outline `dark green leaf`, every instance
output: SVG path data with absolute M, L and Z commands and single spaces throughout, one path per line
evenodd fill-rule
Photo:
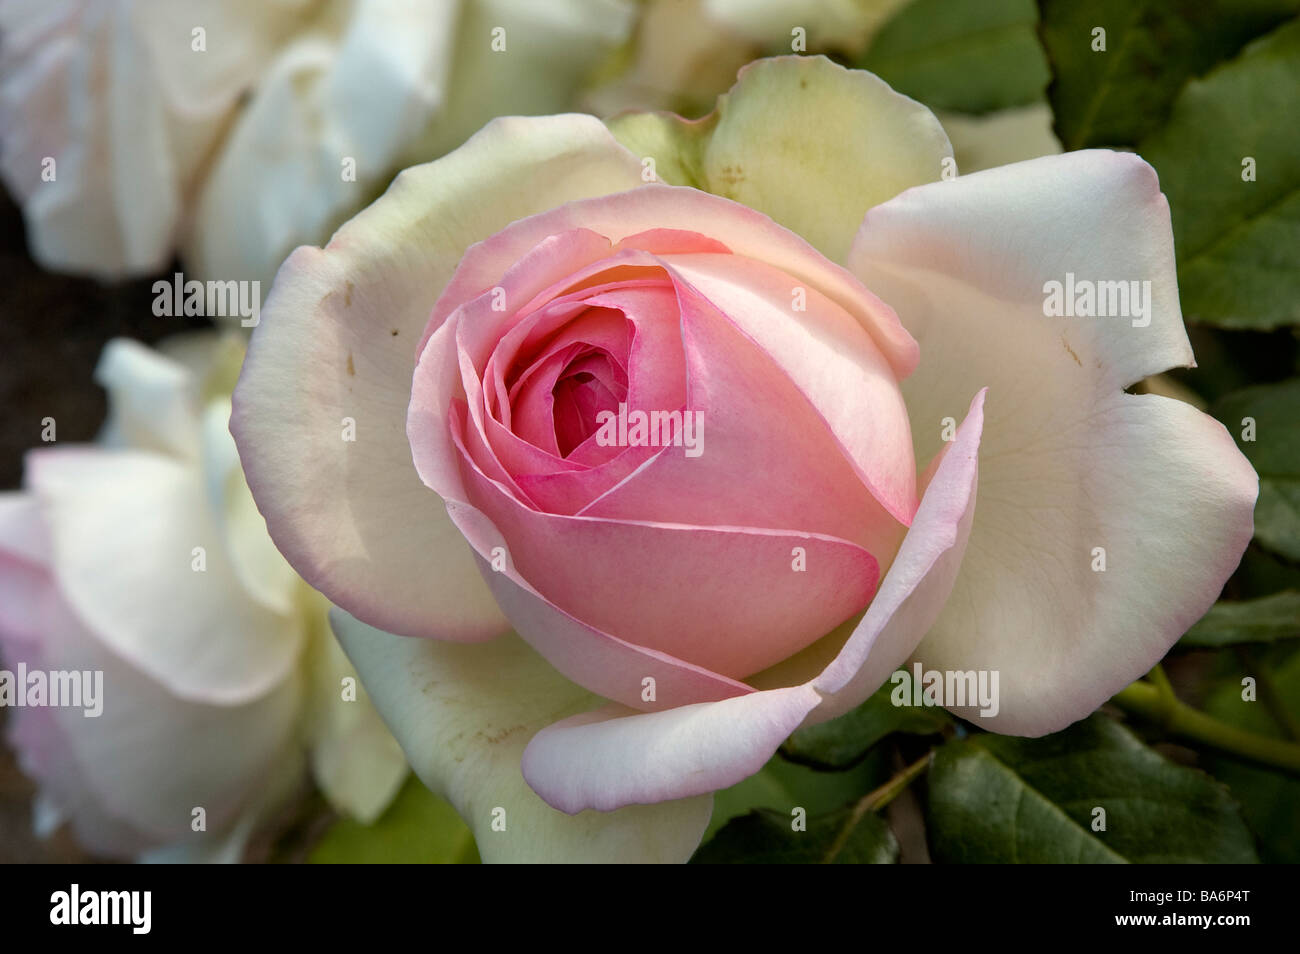
M 350 819 L 338 820 L 324 835 L 308 859 L 313 863 L 479 863 L 479 856 L 472 834 L 451 805 L 433 794 L 412 775 L 380 819 L 368 826 Z
M 792 808 L 800 805 L 810 814 L 823 814 L 839 809 L 870 791 L 888 777 L 889 769 L 885 759 L 868 759 L 846 771 L 826 772 L 795 764 L 776 755 L 757 773 L 734 786 L 715 793 L 713 815 L 703 840 L 706 842 L 728 822 L 754 809 L 768 809 L 787 816 Z
M 1177 100 L 1167 125 L 1139 143 L 1139 152 L 1154 165 L 1171 204 L 1182 306 L 1186 318 L 1233 328 L 1265 329 L 1300 321 L 1300 271 L 1296 267 L 1296 249 L 1300 247 L 1300 124 L 1282 118 L 1293 116 L 1300 83 L 1300 20 L 1294 20 L 1246 49 L 1239 57 L 1187 86 Z
M 1186 328 L 1196 358 L 1196 368 L 1174 369 L 1166 373 L 1167 377 L 1190 389 L 1211 404 L 1230 393 L 1261 382 L 1280 380 L 1300 373 L 1300 340 L 1290 327 L 1283 326 L 1270 332 L 1258 332 L 1247 335 L 1205 324 L 1191 324 Z
M 1238 568 L 1232 578 L 1234 597 L 1244 599 L 1270 595 L 1288 589 L 1300 592 L 1300 566 L 1290 562 L 1257 544 L 1252 544 L 1246 551 Z
M 1228 785 L 1234 796 L 1241 801 L 1244 817 L 1258 836 L 1262 860 L 1271 863 L 1299 863 L 1300 856 L 1300 779 L 1256 764 L 1236 760 L 1214 752 L 1208 764 L 1214 775 Z M 1273 703 L 1287 706 L 1292 723 L 1300 723 L 1300 651 L 1275 666 L 1262 665 L 1250 673 L 1257 679 L 1253 701 L 1243 700 L 1243 688 L 1239 676 L 1224 682 L 1207 699 L 1205 708 L 1208 713 L 1229 724 L 1269 737 L 1282 738 L 1286 735 L 1266 694 L 1273 693 Z
M 1285 382 L 1248 388 L 1225 397 L 1212 407 L 1213 414 L 1225 425 L 1260 476 L 1260 489 L 1255 511 L 1255 539 L 1263 546 L 1293 560 L 1300 560 L 1300 377 Z
M 900 849 L 886 822 L 874 813 L 866 812 L 857 815 L 849 808 L 824 815 L 807 817 L 805 831 L 794 830 L 795 818 L 791 813 L 760 809 L 730 822 L 692 858 L 692 863 L 709 864 L 758 863 L 767 864 L 840 863 L 848 864 L 895 863 Z
M 1036 34 L 1038 14 L 1033 0 L 914 0 L 880 30 L 858 65 L 879 75 L 896 89 L 936 109 L 981 113 L 1030 103 L 1041 99 L 1049 77 L 1048 65 Z
M 1109 717 L 1097 715 L 1062 732 L 1036 740 L 984 734 L 940 747 L 929 776 L 928 816 L 931 852 L 935 859 L 948 862 L 1089 863 L 1160 862 L 1252 862 L 1256 860 L 1252 837 L 1226 789 L 1202 772 L 1168 762 Z M 1093 831 L 1097 808 L 1105 809 L 1105 831 Z
M 1057 134 L 1067 150 L 1096 146 L 1132 145 L 1164 122 L 1178 93 L 1189 78 L 1200 75 L 1299 11 L 1300 0 L 1094 0 L 1085 4 L 1074 0 L 1040 0 L 1042 40 L 1055 77 L 1047 92 L 1055 113 Z M 1094 29 L 1105 30 L 1105 51 L 1094 50 Z M 1269 113 L 1249 108 L 1250 117 L 1265 119 Z
M 1200 648 L 1219 647 L 1238 643 L 1267 642 L 1300 636 L 1300 592 L 1286 591 L 1261 598 L 1237 602 L 1219 602 L 1182 637 L 1180 646 Z
M 953 721 L 943 708 L 922 706 L 899 706 L 892 704 L 895 690 L 905 693 L 903 698 L 911 700 L 910 678 L 905 670 L 900 670 L 906 681 L 900 687 L 891 679 L 856 709 L 828 722 L 798 730 L 787 741 L 780 751 L 788 758 L 799 763 L 829 770 L 843 769 L 856 763 L 883 738 L 894 732 L 923 735 L 939 732 Z

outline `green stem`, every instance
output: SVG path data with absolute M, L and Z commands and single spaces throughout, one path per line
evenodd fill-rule
M 933 752 L 928 753 L 909 765 L 882 785 L 862 797 L 854 806 L 853 810 L 824 857 L 821 863 L 832 863 L 847 842 L 852 832 L 865 814 L 882 809 L 910 786 L 911 782 L 928 768 Z
M 1161 713 L 1160 723 L 1167 729 L 1171 728 L 1171 722 L 1177 710 L 1178 700 L 1171 684 L 1161 664 L 1157 663 L 1149 673 L 1149 679 L 1157 690 Z
M 1238 654 L 1248 671 L 1256 674 L 1258 684 L 1262 701 L 1267 705 L 1274 719 L 1283 729 L 1288 737 L 1293 741 L 1300 741 L 1300 724 L 1291 712 L 1283 695 L 1275 684 L 1267 667 L 1261 665 L 1255 653 L 1248 647 L 1238 647 Z
M 1209 745 L 1221 751 L 1300 775 L 1300 745 L 1260 735 L 1231 726 L 1166 695 L 1158 686 L 1139 680 L 1112 697 L 1112 701 L 1127 711 L 1141 715 L 1166 727 L 1173 734 Z

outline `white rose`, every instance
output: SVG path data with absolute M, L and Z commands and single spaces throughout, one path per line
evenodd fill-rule
M 730 88 L 740 67 L 766 54 L 838 51 L 849 55 L 861 52 L 879 28 L 910 0 L 666 0 L 647 0 L 634 39 L 623 52 L 620 70 L 588 94 L 588 104 L 597 114 L 612 115 L 625 110 L 664 109 L 694 115 L 712 108 L 715 98 Z
M 24 491 L 0 494 L 0 700 L 9 709 L 8 734 L 23 769 L 39 783 L 37 827 L 46 830 L 66 819 L 83 845 L 99 854 L 160 860 L 237 860 L 249 833 L 301 785 L 307 765 L 334 808 L 368 822 L 380 815 L 407 774 L 403 755 L 360 690 L 347 702 L 344 680 L 356 676 L 327 630 L 326 601 L 297 577 L 272 546 L 247 490 L 228 428 L 231 389 L 243 352 L 239 341 L 203 334 L 174 339 L 162 353 L 123 338 L 108 343 L 96 375 L 110 398 L 110 416 L 99 444 L 37 449 L 28 455 Z M 35 697 L 32 685 L 52 672 L 78 672 L 87 697 L 70 706 L 66 697 Z
M 0 7 L 0 175 L 23 209 L 33 256 L 46 268 L 112 278 L 161 270 L 173 256 L 176 238 L 201 177 L 247 89 L 253 85 L 286 34 L 312 6 L 311 0 L 238 0 L 217 4 L 186 0 L 18 0 Z
M 452 149 L 494 115 L 561 111 L 588 74 L 630 31 L 635 7 L 630 0 L 563 0 L 541 4 L 520 0 L 238 0 L 217 4 L 193 0 L 41 0 L 13 3 L 0 12 L 0 127 L 5 130 L 0 172 L 25 211 L 33 254 L 45 267 L 112 278 L 160 271 L 179 248 L 200 277 L 270 280 L 283 257 L 297 244 L 323 242 L 331 229 L 373 199 L 398 169 Z

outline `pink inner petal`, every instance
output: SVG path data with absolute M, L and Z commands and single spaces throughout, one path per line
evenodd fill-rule
M 596 433 L 598 416 L 602 412 L 618 413 L 618 404 L 626 401 L 627 387 L 625 375 L 621 379 L 607 353 L 593 351 L 570 363 L 556 384 L 553 392 L 554 428 L 561 454 L 566 457 L 579 445 Z

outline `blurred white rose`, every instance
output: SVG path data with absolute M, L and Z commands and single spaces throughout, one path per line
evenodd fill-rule
M 24 771 L 38 782 L 37 825 L 44 830 L 68 820 L 80 842 L 96 854 L 152 860 L 237 860 L 250 833 L 301 786 L 309 769 L 334 808 L 368 823 L 380 815 L 407 775 L 405 759 L 364 695 L 326 624 L 327 602 L 297 577 L 274 548 L 249 495 L 228 428 L 230 394 L 242 355 L 241 342 L 207 333 L 176 338 L 156 352 L 124 338 L 109 342 L 96 375 L 109 394 L 110 416 L 99 444 L 37 449 L 28 454 L 24 491 L 0 494 L 0 663 L 9 674 L 59 671 L 102 672 L 101 714 L 89 717 L 79 707 L 9 704 L 7 733 Z M 206 830 L 195 831 L 198 808 Z
M 446 153 L 495 115 L 551 113 L 564 110 L 585 78 L 629 33 L 636 9 L 630 0 L 232 0 L 16 0 L 0 9 L 0 172 L 24 209 L 33 253 L 45 267 L 111 278 L 159 271 L 178 248 L 198 278 L 270 280 L 283 257 L 299 243 L 323 243 L 331 229 L 373 199 L 401 167 Z M 54 181 L 41 178 L 47 156 L 57 163 Z M 193 30 L 204 30 L 200 51 Z
M 951 112 L 940 112 L 936 114 L 950 139 L 958 171 L 964 174 L 1042 156 L 1060 154 L 1062 148 L 1052 129 L 1053 115 L 1047 102 L 1037 102 L 1024 106 L 1010 108 L 983 115 L 973 115 Z
M 295 38 L 277 57 L 229 136 L 199 198 L 196 217 L 182 248 L 188 266 L 200 277 L 262 281 L 267 288 L 282 260 L 299 244 L 322 244 L 335 228 L 376 197 L 400 168 L 434 159 L 459 145 L 492 117 L 504 114 L 543 114 L 566 110 L 584 79 L 629 32 L 634 8 L 629 0 L 439 0 L 412 4 L 411 0 L 372 0 L 335 5 L 331 15 Z
M 685 115 L 698 115 L 712 108 L 717 96 L 732 87 L 739 69 L 754 58 L 770 54 L 834 52 L 850 55 L 860 53 L 879 28 L 911 0 L 647 0 L 633 39 L 623 51 L 616 68 L 587 97 L 587 105 L 602 116 L 627 110 L 669 110 Z
M 23 209 L 33 256 L 46 268 L 111 278 L 160 270 L 171 260 L 179 231 L 204 171 L 239 106 L 241 95 L 255 83 L 284 37 L 317 5 L 313 0 L 230 0 L 218 4 L 196 0 L 6 0 L 0 7 L 0 172 Z

